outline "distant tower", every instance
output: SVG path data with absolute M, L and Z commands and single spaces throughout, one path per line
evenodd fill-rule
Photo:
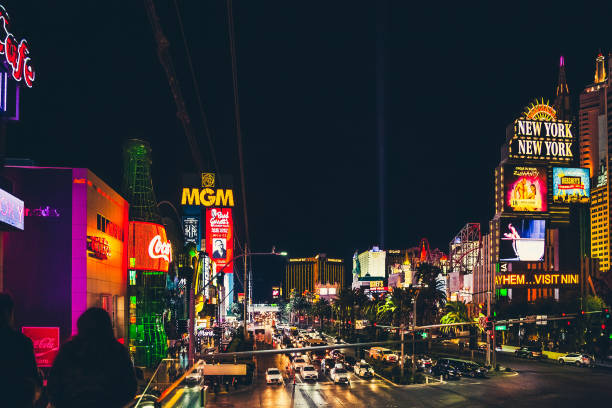
M 124 144 L 124 176 L 122 190 L 125 198 L 130 203 L 129 218 L 132 221 L 144 221 L 148 222 L 161 223 L 161 217 L 158 210 L 152 183 L 151 170 L 151 148 L 148 142 L 137 139 L 129 139 Z
M 605 59 L 601 52 L 597 55 L 596 62 L 596 69 L 594 79 L 594 83 L 597 84 L 605 82 L 606 80 Z
M 571 109 L 569 89 L 567 84 L 566 77 L 564 56 L 560 56 L 558 82 L 556 90 L 556 95 L 554 103 L 554 107 L 557 113 L 557 118 L 561 120 L 571 120 Z

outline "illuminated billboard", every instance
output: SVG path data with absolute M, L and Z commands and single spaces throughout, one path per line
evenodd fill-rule
M 24 202 L 0 188 L 0 229 L 6 228 L 11 229 L 24 230 Z
M 529 120 L 525 118 L 520 118 L 514 121 L 513 133 L 509 142 L 509 146 L 508 157 L 512 159 L 521 159 L 564 162 L 571 162 L 575 157 L 573 150 L 573 144 L 574 138 L 571 127 L 573 123 L 565 121 L 535 119 L 537 120 Z
M 510 165 L 504 166 L 504 210 L 512 212 L 543 212 L 547 211 L 547 176 L 545 167 Z
M 537 262 L 544 260 L 546 221 L 541 219 L 529 219 L 513 218 L 511 219 L 502 219 L 500 222 L 500 253 L 499 251 L 500 262 Z
M 575 286 L 579 284 L 579 274 L 575 273 L 542 272 L 535 271 L 527 271 L 523 272 L 504 274 L 495 276 L 495 286 L 499 288 L 524 287 L 538 287 L 551 286 L 555 287 L 564 286 Z
M 589 169 L 585 168 L 565 168 L 555 167 L 553 170 L 553 201 L 557 203 L 589 203 L 590 193 L 590 176 Z
M 226 273 L 233 273 L 232 261 L 233 257 L 233 229 L 232 210 L 229 208 L 213 208 L 206 210 L 206 250 L 209 255 L 216 265 L 214 274 L 222 270 Z
M 34 354 L 37 367 L 51 367 L 55 358 L 59 352 L 60 342 L 60 327 L 22 327 L 22 333 L 32 340 Z
M 163 225 L 153 223 L 136 221 L 131 221 L 129 225 L 128 258 L 129 259 L 128 268 L 136 270 L 157 271 L 167 272 L 169 267 L 169 263 L 172 262 L 172 253 L 171 244 L 166 235 L 166 231 Z

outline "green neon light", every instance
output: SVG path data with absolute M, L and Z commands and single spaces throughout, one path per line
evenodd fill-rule
M 508 289 L 506 288 L 502 288 L 504 289 L 500 289 L 500 296 L 505 297 L 508 295 Z

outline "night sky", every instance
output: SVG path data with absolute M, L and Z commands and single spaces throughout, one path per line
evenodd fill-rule
M 565 56 L 569 88 L 576 108 L 580 90 L 593 79 L 596 52 L 611 52 L 609 25 L 612 5 L 563 7 L 559 4 L 498 2 L 472 9 L 461 3 L 421 3 L 392 1 L 386 13 L 385 70 L 385 247 L 395 248 L 415 247 L 423 236 L 447 253 L 449 241 L 467 221 L 486 223 L 493 214 L 493 171 L 499 160 L 506 127 L 535 97 L 554 98 L 560 53 Z M 349 259 L 356 248 L 362 251 L 379 242 L 376 82 L 376 2 L 300 2 L 235 0 L 234 11 L 250 237 L 253 250 L 267 251 L 273 244 L 295 256 L 311 256 L 319 252 Z M 178 201 L 180 172 L 195 170 L 163 69 L 157 58 L 155 41 L 142 1 L 73 2 L 3 1 L 12 21 L 12 33 L 28 39 L 37 74 L 34 89 L 22 89 L 22 121 L 8 127 L 7 156 L 31 158 L 41 165 L 88 167 L 117 190 L 121 189 L 121 146 L 124 139 L 136 137 L 150 141 L 153 149 L 153 176 L 158 200 Z M 221 172 L 239 179 L 227 21 L 225 1 L 180 0 L 179 5 Z M 204 157 L 210 158 L 172 0 L 156 2 L 163 28 L 170 44 L 175 66 Z M 256 297 L 266 297 L 271 281 L 282 279 L 282 262 L 261 259 L 255 262 Z M 238 238 L 245 240 L 242 224 Z

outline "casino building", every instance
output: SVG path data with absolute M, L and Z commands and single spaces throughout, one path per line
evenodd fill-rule
M 315 293 L 317 288 L 325 288 L 327 292 L 323 295 L 329 295 L 329 288 L 333 287 L 339 290 L 345 287 L 344 282 L 344 273 L 345 271 L 344 260 L 336 258 L 328 258 L 326 254 L 318 254 L 313 257 L 307 258 L 290 258 L 286 266 L 283 296 L 288 300 L 292 292 L 302 294 L 307 291 L 311 293 Z
M 475 303 L 486 304 L 487 291 L 494 291 L 497 303 L 534 302 L 538 299 L 547 298 L 559 301 L 579 298 L 580 284 L 584 281 L 581 261 L 588 253 L 581 227 L 584 231 L 590 191 L 590 182 L 588 170 L 576 167 L 579 163 L 579 151 L 575 142 L 577 131 L 572 125 L 569 92 L 565 77 L 565 61 L 561 56 L 555 102 L 553 106 L 541 100 L 533 102 L 506 130 L 506 140 L 502 147 L 500 164 L 495 170 L 495 215 L 489 224 L 489 233 L 483 235 L 479 263 L 474 267 L 473 288 Z
M 3 175 L 12 185 L 12 191 L 24 201 L 24 231 L 4 235 L 3 287 L 11 293 L 18 303 L 15 319 L 18 326 L 59 328 L 60 340 L 64 341 L 76 332 L 76 320 L 87 308 L 96 306 L 104 309 L 111 315 L 115 336 L 122 342 L 126 336 L 126 313 L 128 202 L 91 171 L 83 168 L 38 167 L 32 166 L 5 166 Z

